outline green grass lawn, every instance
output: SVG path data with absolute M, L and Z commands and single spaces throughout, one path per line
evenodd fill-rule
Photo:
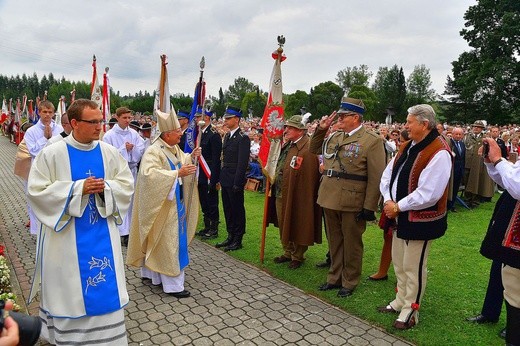
M 287 269 L 287 264 L 274 264 L 273 258 L 282 254 L 277 228 L 270 226 L 267 230 L 264 264 L 259 261 L 264 195 L 260 193 L 245 191 L 247 225 L 243 249 L 228 253 L 233 257 L 258 267 L 276 277 L 342 309 L 385 329 L 389 332 L 420 345 L 501 345 L 505 342 L 498 337 L 498 333 L 505 325 L 505 306 L 499 322 L 495 325 L 479 325 L 464 321 L 468 317 L 480 313 L 486 289 L 491 261 L 479 255 L 480 244 L 485 234 L 498 193 L 491 203 L 484 203 L 476 210 L 466 210 L 457 204 L 458 213 L 449 213 L 448 230 L 445 236 L 433 242 L 428 261 L 428 281 L 425 295 L 421 305 L 419 326 L 407 331 L 397 331 L 392 326 L 395 316 L 390 314 L 381 314 L 376 311 L 377 306 L 384 305 L 393 299 L 395 294 L 395 276 L 391 267 L 388 281 L 372 282 L 364 279 L 377 270 L 382 246 L 382 232 L 375 223 L 370 223 L 364 235 L 365 248 L 362 279 L 353 296 L 346 298 L 336 298 L 336 290 L 325 292 L 318 291 L 317 287 L 326 281 L 327 270 L 316 268 L 315 264 L 324 261 L 327 250 L 327 243 L 323 235 L 324 243 L 310 247 L 306 254 L 306 260 L 303 266 L 296 270 Z M 221 214 L 219 238 L 208 242 L 213 244 L 226 238 L 224 218 Z

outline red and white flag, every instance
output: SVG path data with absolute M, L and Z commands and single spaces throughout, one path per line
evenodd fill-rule
M 261 124 L 263 131 L 259 154 L 259 161 L 261 162 L 264 173 L 269 179 L 271 184 L 274 180 L 276 165 L 280 153 L 281 143 L 284 127 L 284 111 L 283 104 L 282 83 L 281 64 L 286 58 L 283 53 L 283 49 L 281 46 L 271 54 L 275 61 L 270 81 L 270 89 L 267 102 L 262 119 Z
M 8 111 L 7 107 L 6 100 L 4 97 L 2 104 L 1 116 L 0 123 L 3 124 L 7 119 Z
M 105 68 L 105 72 L 103 75 L 103 87 L 102 104 L 102 108 L 103 118 L 105 122 L 103 126 L 103 130 L 105 133 L 106 129 L 106 122 L 108 118 L 108 121 L 111 117 L 110 104 L 110 92 L 109 77 L 108 73 L 109 69 L 108 67 Z
M 102 104 L 102 93 L 97 75 L 96 57 L 94 54 L 93 59 L 93 64 L 92 62 L 93 72 L 91 86 L 91 100 L 96 102 L 101 110 Z
M 56 109 L 55 117 L 55 121 L 57 124 L 61 124 L 61 117 L 66 111 L 66 107 L 65 96 L 63 95 L 62 94 L 59 100 Z

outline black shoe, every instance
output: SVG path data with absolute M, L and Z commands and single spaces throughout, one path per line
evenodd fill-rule
M 506 328 L 503 328 L 499 334 L 498 334 L 500 338 L 501 338 L 505 339 L 506 337 Z
M 237 241 L 236 241 L 225 247 L 224 250 L 225 252 L 238 250 L 242 248 L 242 243 Z
M 342 288 L 343 287 L 339 284 L 333 284 L 325 283 L 318 287 L 318 290 L 323 291 L 331 290 L 336 289 Z
M 388 279 L 388 275 L 386 275 L 384 276 L 379 278 L 375 278 L 371 276 L 367 277 L 367 280 L 372 281 L 387 281 Z
M 200 230 L 196 233 L 196 235 L 201 237 L 205 235 L 208 231 L 209 230 L 205 228 Z
M 331 263 L 329 262 L 331 261 L 326 261 L 318 263 L 316 265 L 317 268 L 329 268 Z
M 273 262 L 277 264 L 289 262 L 291 261 L 291 258 L 289 258 L 283 255 L 276 257 L 273 260 Z
M 352 295 L 354 290 L 342 287 L 339 291 L 338 290 L 337 296 L 342 298 L 351 296 Z
M 208 230 L 208 231 L 200 237 L 204 240 L 214 239 L 218 237 L 218 232 L 213 230 Z
M 226 247 L 230 245 L 232 242 L 232 237 L 230 236 L 228 236 L 228 238 L 222 242 L 216 244 L 215 246 L 218 248 Z
M 496 323 L 499 321 L 497 320 L 491 320 L 489 319 L 485 316 L 481 314 L 478 315 L 473 317 L 470 317 L 466 319 L 466 320 L 470 322 L 474 322 L 479 324 L 490 323 Z
M 185 290 L 184 290 L 180 292 L 176 292 L 166 293 L 169 295 L 180 299 L 182 298 L 186 298 L 191 296 L 191 293 L 189 291 Z

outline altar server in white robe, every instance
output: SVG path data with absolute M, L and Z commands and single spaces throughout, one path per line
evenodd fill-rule
M 28 180 L 28 197 L 34 212 L 42 224 L 37 243 L 36 267 L 29 302 L 40 289 L 40 317 L 43 321 L 42 336 L 52 344 L 68 345 L 79 344 L 127 345 L 123 308 L 129 301 L 125 279 L 125 270 L 117 224 L 121 223 L 128 209 L 134 188 L 134 181 L 127 163 L 115 148 L 98 140 L 102 125 L 103 117 L 96 103 L 90 100 L 81 99 L 74 102 L 68 109 L 68 113 L 73 132 L 65 139 L 43 149 L 33 162 Z
M 142 277 L 151 280 L 154 285 L 162 284 L 163 291 L 177 298 L 190 297 L 190 292 L 184 288 L 184 269 L 189 264 L 188 246 L 194 235 L 198 219 L 199 204 L 195 162 L 202 151 L 198 147 L 190 154 L 186 154 L 177 146 L 183 133 L 174 110 L 170 114 L 156 111 L 161 134 L 146 151 L 142 159 L 137 180 L 131 229 L 127 255 L 127 263 L 140 268 Z
M 25 132 L 24 139 L 26 145 L 32 159 L 33 160 L 38 154 L 48 143 L 51 137 L 58 135 L 64 130 L 62 126 L 53 120 L 55 109 L 54 105 L 50 101 L 46 100 L 39 103 L 39 116 L 40 118 L 36 124 L 32 126 Z M 28 206 L 28 214 L 30 222 L 30 234 L 38 234 L 40 227 L 40 223 L 35 216 L 29 205 Z M 26 183 L 24 180 L 24 188 Z
M 144 141 L 141 137 L 138 132 L 128 126 L 133 119 L 131 110 L 126 107 L 120 107 L 116 109 L 116 116 L 117 122 L 103 137 L 103 141 L 110 144 L 115 147 L 128 163 L 130 169 L 135 180 L 137 177 L 138 165 L 141 159 L 145 149 L 144 145 Z M 128 243 L 128 237 L 132 215 L 132 206 L 130 206 L 129 211 L 119 228 L 120 235 L 124 246 Z

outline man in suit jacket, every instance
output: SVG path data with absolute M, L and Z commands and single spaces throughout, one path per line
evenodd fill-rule
M 455 212 L 455 201 L 462 179 L 464 175 L 465 167 L 465 162 L 466 148 L 463 141 L 464 137 L 464 133 L 463 128 L 457 127 L 452 130 L 452 137 L 450 140 L 450 146 L 452 150 L 452 154 L 454 158 L 453 169 L 452 176 L 453 174 L 452 198 L 449 202 L 448 209 Z
M 366 222 L 374 220 L 380 194 L 378 188 L 381 176 L 386 164 L 384 145 L 381 137 L 365 128 L 362 124 L 365 108 L 363 100 L 344 97 L 338 111 L 321 119 L 318 127 L 311 140 L 310 151 L 316 154 L 323 154 L 324 170 L 318 194 L 318 204 L 323 207 L 331 257 L 331 264 L 326 283 L 320 286 L 319 290 L 329 290 L 339 288 L 338 297 L 349 297 L 359 283 L 362 270 L 363 246 L 362 235 L 366 228 Z M 326 133 L 336 117 L 338 117 L 338 131 L 334 132 L 325 140 Z
M 246 220 L 244 202 L 244 188 L 246 181 L 246 171 L 248 166 L 250 153 L 250 138 L 242 132 L 239 125 L 242 115 L 242 111 L 234 107 L 228 106 L 224 115 L 225 124 L 229 131 L 224 138 L 222 149 L 222 167 L 220 175 L 220 182 L 222 189 L 222 199 L 228 235 L 226 240 L 215 245 L 219 248 L 223 247 L 225 251 L 233 251 L 242 248 L 242 239 L 245 232 Z

